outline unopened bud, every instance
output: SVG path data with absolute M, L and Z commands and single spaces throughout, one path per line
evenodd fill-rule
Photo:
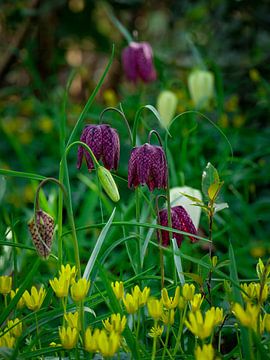
M 34 217 L 29 221 L 28 225 L 32 238 L 34 244 L 39 255 L 44 258 L 48 257 L 51 251 L 52 242 L 54 229 L 54 219 L 48 214 L 42 210 L 38 210 L 36 214 L 36 222 Z
M 214 77 L 212 73 L 208 71 L 204 70 L 196 70 L 192 71 L 188 78 L 188 86 L 191 97 L 194 104 L 196 108 L 201 108 L 208 105 L 209 99 L 213 98 L 214 92 Z
M 177 96 L 171 91 L 165 90 L 160 93 L 157 99 L 157 109 L 160 115 L 162 121 L 161 125 L 165 128 L 168 127 L 175 114 L 177 106 Z
M 105 191 L 112 201 L 117 202 L 120 200 L 120 197 L 117 186 L 109 170 L 108 170 L 102 166 L 99 166 L 97 170 L 98 177 L 101 184 L 101 185 Z
M 217 256 L 213 256 L 211 260 L 212 262 L 212 266 L 215 268 L 217 264 L 218 259 Z

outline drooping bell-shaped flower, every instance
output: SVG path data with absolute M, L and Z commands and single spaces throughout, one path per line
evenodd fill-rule
M 33 242 L 39 255 L 42 257 L 47 258 L 51 252 L 52 242 L 54 230 L 54 219 L 48 214 L 42 210 L 38 210 L 36 213 L 36 222 L 34 216 L 28 224 L 28 227 L 32 237 Z
M 177 97 L 173 92 L 168 90 L 163 90 L 159 95 L 157 99 L 157 109 L 160 115 L 162 121 L 161 124 L 164 128 L 168 127 L 175 114 L 177 106 L 177 101 L 178 103 Z
M 168 178 L 167 169 L 167 163 L 164 151 L 162 147 L 147 143 L 141 146 L 133 148 L 131 154 L 129 161 L 128 168 L 128 185 L 130 189 L 133 185 L 136 188 L 140 184 L 142 185 L 147 184 L 150 191 L 152 191 L 156 188 L 158 189 L 167 187 L 167 176 Z
M 190 217 L 185 209 L 181 206 L 171 207 L 171 218 L 172 228 L 181 231 L 187 232 L 187 233 L 196 235 L 197 233 L 196 229 Z M 158 237 L 160 241 L 163 246 L 168 246 L 170 241 L 169 232 L 165 230 L 158 231 Z M 164 210 L 159 211 L 158 221 L 159 225 L 164 226 L 168 226 L 168 213 L 167 209 L 162 209 Z M 173 232 L 172 237 L 175 238 L 179 247 L 181 244 L 183 239 L 183 235 Z M 197 241 L 192 235 L 188 235 L 190 239 L 193 243 Z M 160 233 L 161 231 L 161 240 L 160 237 Z
M 118 134 L 116 130 L 105 124 L 99 125 L 87 125 L 84 129 L 80 138 L 80 140 L 89 146 L 98 161 L 101 159 L 103 163 L 105 168 L 109 170 L 113 169 L 117 169 L 119 160 L 120 152 L 120 143 Z M 77 168 L 79 169 L 81 167 L 83 156 L 85 157 L 88 168 L 90 172 L 93 168 L 94 170 L 94 165 L 91 156 L 83 146 L 79 146 L 78 151 Z
M 145 42 L 137 43 L 139 42 L 130 42 L 130 44 L 123 50 L 122 55 L 122 62 L 124 70 L 126 76 L 130 81 L 135 82 L 140 79 L 144 82 L 151 82 L 156 80 L 156 71 L 153 62 L 153 54 L 152 49 L 149 43 Z
M 193 70 L 190 74 L 188 78 L 188 88 L 193 102 L 196 108 L 202 108 L 208 105 L 210 99 L 212 99 L 214 95 L 214 76 L 212 72 L 204 70 Z

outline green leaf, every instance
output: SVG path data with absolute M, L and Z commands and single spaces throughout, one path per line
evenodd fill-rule
M 186 197 L 197 204 L 203 205 L 204 204 L 202 200 L 193 196 L 187 194 L 182 192 L 180 192 L 180 194 Z
M 114 217 L 115 211 L 115 207 L 107 223 L 102 230 L 99 236 L 95 246 L 91 255 L 89 259 L 83 275 L 83 278 L 86 278 L 88 281 L 91 272 L 93 268 L 98 255 L 105 239 L 108 231 L 110 227 Z
M 5 192 L 6 188 L 6 180 L 2 175 L 0 178 L 0 202 L 1 202 Z
M 205 196 L 208 197 L 208 190 L 211 185 L 215 183 L 219 183 L 219 177 L 218 172 L 214 166 L 209 162 L 205 168 L 202 175 L 202 191 Z
M 240 285 L 238 277 L 236 262 L 233 247 L 231 243 L 229 245 L 229 252 L 230 268 L 229 266 L 230 272 L 230 278 L 238 285 L 237 287 L 233 286 L 233 292 L 234 300 L 243 306 L 243 301 L 241 296 Z
M 212 184 L 211 184 L 208 189 L 208 195 L 210 200 L 214 202 L 218 195 L 222 186 L 223 186 L 224 182 L 216 182 Z
M 227 208 L 229 208 L 229 207 L 228 203 L 222 203 L 216 204 L 215 202 L 214 207 L 215 213 Z
M 181 254 L 180 254 L 178 246 L 175 238 L 172 239 L 174 254 L 174 260 L 176 268 L 180 282 L 182 286 L 185 284 L 185 279 L 183 273 L 182 265 L 181 260 Z

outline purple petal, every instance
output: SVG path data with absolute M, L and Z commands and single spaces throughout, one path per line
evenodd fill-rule
M 127 78 L 131 81 L 136 82 L 138 78 L 138 74 L 136 62 L 136 53 L 138 45 L 137 43 L 133 42 L 131 42 L 128 47 L 125 48 L 122 53 L 122 62 L 125 74 Z
M 110 125 L 101 125 L 102 133 L 102 160 L 105 167 L 109 170 L 114 169 L 116 170 L 118 166 L 120 150 L 120 146 L 119 137 L 117 131 L 109 126 Z
M 150 82 L 156 80 L 156 73 L 153 62 L 153 55 L 151 45 L 146 42 L 142 42 L 136 52 L 136 61 L 138 72 L 142 80 L 146 82 Z
M 181 230 L 191 234 L 197 235 L 197 231 L 189 215 L 185 209 L 181 206 L 175 206 L 173 208 L 175 212 L 176 213 L 181 225 Z M 188 235 L 190 239 L 193 243 L 197 241 L 197 239 L 193 237 L 191 236 L 193 235 Z
M 136 188 L 139 184 L 138 174 L 137 167 L 139 152 L 140 148 L 136 147 L 132 149 L 128 165 L 128 186 L 130 189 L 133 185 Z
M 100 159 L 102 152 L 102 131 L 100 125 L 89 125 L 87 130 L 86 141 L 85 141 L 88 146 L 89 146 L 98 161 Z M 87 168 L 88 166 L 89 171 L 90 171 L 95 168 L 91 157 L 89 153 L 84 149 L 84 154 L 86 158 Z

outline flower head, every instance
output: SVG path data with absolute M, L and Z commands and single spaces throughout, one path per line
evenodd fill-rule
M 121 318 L 121 316 L 118 312 L 117 314 L 112 314 L 110 318 L 108 318 L 102 322 L 105 328 L 108 332 L 112 332 L 113 331 L 119 334 L 121 334 L 124 330 L 126 325 L 127 319 L 125 315 Z
M 214 350 L 211 344 L 204 344 L 202 347 L 198 346 L 195 350 L 195 359 L 198 360 L 213 360 L 214 358 Z
M 193 298 L 190 302 L 191 306 L 191 310 L 194 312 L 200 309 L 201 305 L 203 301 L 203 298 L 201 294 L 195 294 Z
M 10 330 L 10 334 L 16 338 L 21 336 L 22 332 L 22 322 L 17 318 L 13 319 L 15 320 L 10 320 L 7 322 L 7 326 Z
M 152 191 L 156 188 L 167 188 L 167 164 L 165 154 L 163 149 L 161 146 L 157 146 L 147 143 L 141 146 L 133 148 L 131 154 L 129 161 L 128 168 L 128 185 L 131 189 L 132 186 L 136 187 L 140 184 L 142 185 L 147 184 L 150 191 Z
M 42 210 L 38 210 L 36 213 L 36 220 L 34 216 L 27 225 L 31 234 L 32 240 L 34 244 L 39 255 L 44 258 L 48 257 L 51 251 L 54 229 L 54 219 L 48 214 Z
M 22 309 L 25 305 L 25 302 L 22 295 L 21 297 L 17 303 L 17 307 L 18 309 Z M 10 294 L 11 300 L 14 298 L 19 289 L 18 288 L 14 291 L 15 290 L 11 290 Z
M 142 292 L 140 288 L 137 284 L 132 290 L 132 294 L 135 299 L 137 300 L 138 304 L 139 307 L 144 306 L 146 303 L 150 294 L 150 288 L 145 286 Z
M 34 311 L 36 311 L 40 309 L 40 307 L 41 307 L 46 295 L 46 292 L 44 288 L 42 286 L 38 291 L 37 288 L 34 286 L 32 286 L 31 290 L 31 294 L 26 290 L 23 295 L 23 298 L 28 309 Z
M 120 336 L 119 334 L 115 332 L 110 332 L 108 335 L 105 330 L 101 330 L 98 337 L 97 338 L 98 347 L 100 352 L 103 356 L 104 357 L 112 357 L 117 351 L 120 345 Z
M 59 276 L 65 275 L 65 276 L 69 281 L 69 283 L 70 285 L 74 283 L 75 282 L 75 278 L 76 276 L 77 270 L 75 266 L 71 267 L 70 264 L 66 264 L 68 265 L 61 265 L 61 270 L 59 270 Z
M 243 326 L 250 328 L 256 331 L 257 329 L 258 315 L 259 317 L 260 307 L 257 305 L 253 305 L 249 302 L 247 302 L 245 310 L 239 303 L 235 303 L 233 306 L 232 311 L 237 319 L 238 319 Z
M 71 296 L 73 300 L 77 302 L 84 299 L 86 296 L 88 292 L 90 285 L 90 281 L 89 281 L 84 278 L 82 278 L 77 281 L 79 282 L 74 282 L 72 286 L 71 287 Z
M 78 329 L 76 328 L 72 328 L 68 326 L 69 327 L 60 327 L 59 330 L 59 335 L 61 342 L 62 345 L 64 349 L 72 349 L 76 346 L 78 339 L 78 334 L 79 336 Z
M 172 325 L 174 324 L 175 310 L 173 309 L 169 309 L 171 310 L 164 310 L 161 317 L 162 320 L 165 325 Z
M 53 280 L 49 280 L 51 286 L 57 297 L 60 298 L 66 297 L 68 295 L 69 285 L 69 281 L 68 277 L 64 274 L 62 274 L 58 277 L 60 278 L 54 278 Z
M 197 108 L 201 108 L 207 105 L 210 99 L 213 98 L 214 94 L 214 77 L 212 73 L 208 71 L 204 70 L 196 70 L 192 71 L 188 78 L 188 86 L 191 97 L 194 104 Z
M 114 293 L 117 299 L 120 300 L 123 298 L 124 294 L 124 285 L 122 281 L 119 282 L 117 281 L 116 280 L 114 284 L 112 281 L 111 285 Z
M 12 285 L 12 278 L 11 276 L 7 276 L 3 275 L 5 276 L 0 276 L 0 293 L 4 295 L 8 295 L 6 294 L 10 293 Z
M 172 309 L 176 308 L 179 302 L 180 294 L 180 288 L 178 285 L 176 288 L 174 297 L 169 297 L 168 293 L 166 288 L 163 288 L 161 294 L 162 292 L 162 301 L 164 306 L 168 309 Z
M 95 329 L 93 333 L 90 327 L 88 327 L 85 332 L 84 343 L 85 350 L 92 353 L 98 351 L 98 339 L 100 332 L 100 330 L 99 329 Z
M 153 327 L 152 327 L 149 333 L 149 336 L 153 338 L 160 337 L 162 335 L 164 328 L 163 326 L 155 326 Z
M 130 314 L 132 314 L 136 313 L 139 307 L 138 300 L 136 295 L 133 295 L 128 293 L 123 299 L 123 302 L 127 312 Z
M 122 62 L 123 66 L 126 76 L 130 81 L 135 82 L 140 79 L 144 82 L 150 82 L 156 80 L 156 73 L 153 62 L 153 56 L 152 49 L 149 43 L 145 42 L 137 43 L 139 42 L 132 42 L 122 51 Z
M 162 316 L 163 310 L 163 304 L 162 300 L 159 300 L 155 298 L 150 298 L 147 303 L 148 311 L 149 315 L 155 320 L 159 320 Z
M 81 136 L 80 140 L 89 146 L 98 161 L 101 159 L 106 169 L 110 170 L 113 169 L 117 169 L 119 160 L 120 150 L 120 143 L 118 134 L 116 130 L 105 124 L 99 125 L 89 125 L 85 126 Z M 79 145 L 78 152 L 77 168 L 81 167 L 83 156 L 85 157 L 88 169 L 90 172 L 94 167 L 94 165 L 90 155 L 82 146 Z
M 189 301 L 193 300 L 195 291 L 195 287 L 194 284 L 190 284 L 186 283 L 183 286 L 182 290 L 182 294 L 185 300 Z
M 157 109 L 160 115 L 162 121 L 161 124 L 164 128 L 168 127 L 175 114 L 178 100 L 176 95 L 171 91 L 167 90 L 163 90 L 159 95 L 157 99 Z
M 78 328 L 76 329 L 80 330 L 80 326 L 79 315 L 78 311 L 77 311 L 73 313 L 69 312 L 64 314 L 64 317 L 67 322 L 68 326 L 72 328 Z
M 175 206 L 171 208 L 171 216 L 172 228 L 192 234 L 196 235 L 197 233 L 196 229 L 190 217 L 185 209 L 181 206 Z M 163 226 L 168 226 L 168 214 L 167 209 L 162 209 L 164 210 L 159 211 L 159 224 Z M 169 232 L 165 230 L 161 230 L 161 241 L 163 246 L 169 246 Z M 179 246 L 181 245 L 183 238 L 182 234 L 173 233 L 173 236 L 176 240 Z M 192 242 L 196 242 L 196 238 L 192 237 L 192 235 L 188 235 Z M 158 237 L 160 237 L 160 231 L 158 231 Z

